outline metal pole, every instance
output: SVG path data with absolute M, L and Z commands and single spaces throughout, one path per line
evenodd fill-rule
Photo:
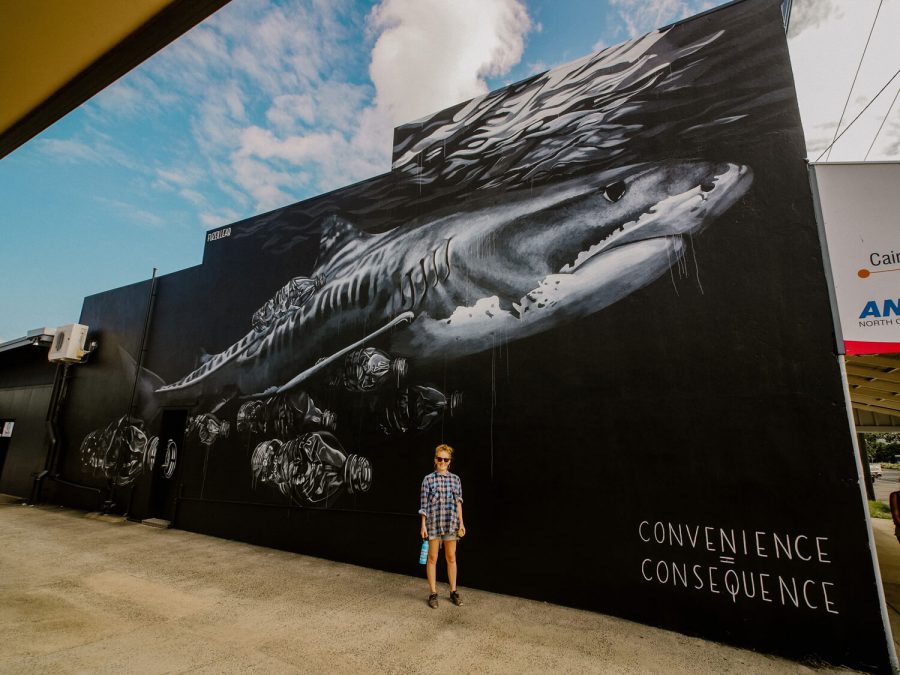
M 874 489 L 874 485 L 869 466 L 869 460 L 865 448 L 865 441 L 863 433 L 856 433 L 858 447 L 860 455 L 860 459 L 863 471 L 863 477 L 866 488 L 867 499 L 874 501 L 876 499 Z
M 133 416 L 136 394 L 147 348 L 147 341 L 149 334 L 157 290 L 157 273 L 158 269 L 154 267 L 152 272 L 148 303 L 137 364 L 127 414 L 128 423 Z M 104 512 L 108 512 L 115 507 L 115 494 L 121 468 L 122 456 L 122 440 L 120 436 L 117 440 L 115 472 L 110 480 L 109 495 L 104 505 Z

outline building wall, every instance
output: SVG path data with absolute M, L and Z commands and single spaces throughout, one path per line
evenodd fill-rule
M 31 495 L 35 475 L 43 470 L 48 446 L 46 421 L 56 366 L 47 363 L 47 349 L 28 346 L 0 353 L 0 420 L 14 420 L 13 434 L 9 437 L 0 440 L 5 446 L 0 469 L 0 492 L 25 498 Z
M 178 527 L 413 574 L 417 568 L 419 487 L 440 441 L 457 448 L 451 469 L 462 478 L 468 535 L 460 546 L 461 584 L 575 605 L 765 650 L 877 669 L 889 664 L 835 347 L 827 292 L 804 160 L 804 148 L 778 3 L 747 0 L 607 50 L 397 129 L 391 173 L 209 233 L 202 266 L 160 278 L 143 359 L 141 349 L 150 282 L 86 298 L 82 318 L 101 345 L 97 360 L 79 371 L 66 412 L 66 476 L 106 491 L 120 511 L 171 518 Z

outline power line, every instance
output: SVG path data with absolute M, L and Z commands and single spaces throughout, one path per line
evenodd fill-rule
M 835 134 L 829 147 L 829 154 L 826 160 L 830 158 L 830 149 L 834 144 L 839 136 L 838 133 L 849 103 L 859 73 L 872 36 L 883 1 L 879 0 L 879 4 L 874 18 L 861 56 L 849 91 L 837 126 L 835 130 Z
M 884 117 L 868 149 L 864 157 L 865 162 L 868 158 L 869 154 L 874 146 L 876 141 L 894 106 L 900 93 L 900 88 L 898 88 L 891 103 L 888 108 Z
M 831 143 L 814 161 L 817 162 L 821 159 L 844 134 L 862 115 L 887 88 L 900 73 L 900 69 L 898 69 L 890 79 L 866 105 L 860 112 Z

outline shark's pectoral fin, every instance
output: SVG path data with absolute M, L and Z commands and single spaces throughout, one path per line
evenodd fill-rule
M 267 398 L 271 397 L 275 395 L 279 392 L 279 386 L 272 386 L 263 391 L 252 394 L 246 395 L 239 397 L 242 399 L 256 399 Z
M 213 405 L 208 412 L 212 413 L 216 413 L 223 407 L 237 396 L 238 391 L 234 386 L 229 386 L 227 390 L 222 395 Z
M 409 310 L 399 315 L 383 326 L 353 343 L 337 351 L 326 357 L 320 359 L 312 366 L 301 372 L 280 387 L 270 387 L 264 391 L 250 396 L 249 398 L 261 398 L 287 392 L 309 379 L 326 370 L 337 361 L 349 353 L 364 346 L 371 341 L 397 327 L 405 325 L 415 320 L 415 314 Z
M 166 385 L 163 379 L 148 369 L 139 366 L 134 359 L 123 347 L 118 346 L 119 356 L 123 369 L 127 374 L 129 380 L 136 383 L 136 396 L 135 401 L 138 412 L 138 416 L 148 423 L 152 421 L 159 409 L 157 400 L 156 391 Z

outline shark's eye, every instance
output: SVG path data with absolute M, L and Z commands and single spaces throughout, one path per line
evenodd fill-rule
M 624 195 L 626 191 L 626 185 L 624 181 L 617 181 L 608 185 L 602 189 L 603 196 L 609 201 L 614 203 L 620 200 Z
M 700 183 L 700 187 L 703 192 L 710 192 L 714 189 L 715 185 L 715 181 L 711 179 L 707 179 Z

